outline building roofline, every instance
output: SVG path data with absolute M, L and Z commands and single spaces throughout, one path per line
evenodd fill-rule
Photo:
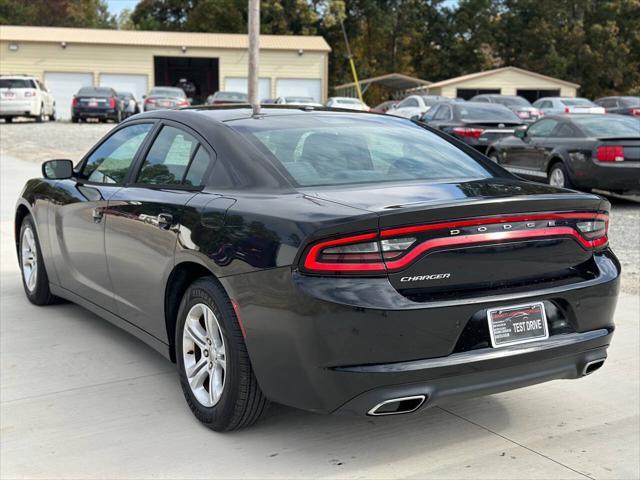
M 4 41 L 27 42 L 33 42 L 81 44 L 126 45 L 161 47 L 214 48 L 227 49 L 248 49 L 248 36 L 244 34 L 180 32 L 100 29 L 53 27 L 42 27 L 2 25 L 0 29 L 0 40 Z M 331 48 L 323 37 L 319 36 L 285 35 L 260 35 L 260 48 L 266 50 L 283 50 L 296 51 L 300 50 L 330 52 Z
M 479 78 L 495 74 L 506 71 L 514 71 L 551 81 L 579 89 L 580 85 L 575 83 L 548 76 L 531 71 L 511 66 L 507 66 L 496 69 L 488 70 L 456 77 L 433 83 L 428 87 L 435 88 Z

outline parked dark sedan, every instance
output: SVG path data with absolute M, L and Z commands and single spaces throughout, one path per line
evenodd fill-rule
M 635 116 L 636 117 L 640 117 L 640 97 L 635 96 L 612 96 L 610 97 L 605 97 L 595 100 L 594 103 L 602 107 L 604 107 L 607 113 L 612 113 Z
M 433 106 L 428 112 L 422 116 L 422 121 L 428 124 L 429 126 L 450 134 L 478 150 L 485 151 L 488 145 L 503 137 L 513 135 L 515 127 L 521 126 L 525 123 L 510 110 L 503 105 L 471 102 L 444 102 Z
M 621 193 L 640 191 L 640 120 L 634 118 L 616 115 L 591 114 L 549 115 L 526 129 L 516 130 L 517 135 L 498 141 L 489 148 L 487 155 L 513 173 L 529 178 L 547 182 L 554 186 L 589 190 L 595 188 Z
M 111 120 L 119 123 L 124 117 L 124 108 L 123 104 L 118 97 L 117 93 L 114 89 L 106 87 L 82 87 L 72 99 L 71 116 L 72 123 L 76 123 L 90 118 L 105 121 Z
M 74 169 L 70 160 L 53 160 L 43 164 L 43 177 L 28 181 L 19 199 L 15 219 L 15 234 L 25 292 L 31 302 L 45 306 L 60 297 L 76 302 L 139 337 L 176 363 L 187 403 L 199 421 L 220 432 L 250 425 L 263 413 L 267 399 L 315 412 L 384 415 L 410 413 L 452 398 L 491 393 L 551 380 L 583 377 L 603 365 L 612 335 L 620 267 L 607 242 L 609 203 L 598 196 L 522 181 L 461 142 L 408 120 L 379 114 L 286 108 L 263 108 L 259 115 L 244 107 L 146 112 L 123 122 L 90 150 Z
M 502 105 L 508 108 L 526 123 L 532 123 L 542 116 L 542 113 L 527 100 L 521 96 L 511 95 L 487 94 L 480 94 L 470 99 L 471 102 L 480 102 L 498 104 Z

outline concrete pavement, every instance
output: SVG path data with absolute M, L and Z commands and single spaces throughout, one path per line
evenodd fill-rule
M 592 376 L 576 381 L 558 381 L 487 397 L 456 402 L 417 415 L 374 419 L 322 416 L 273 405 L 266 417 L 251 429 L 222 435 L 200 426 L 184 403 L 174 366 L 140 342 L 78 306 L 67 304 L 39 308 L 28 303 L 22 291 L 12 237 L 12 212 L 15 199 L 25 179 L 39 174 L 39 166 L 4 156 L 0 160 L 1 259 L 0 268 L 0 477 L 5 478 L 446 478 L 636 478 L 640 477 L 639 390 L 639 297 L 622 295 L 616 317 L 618 327 L 606 366 Z

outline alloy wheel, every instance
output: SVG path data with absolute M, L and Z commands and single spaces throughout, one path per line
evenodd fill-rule
M 565 177 L 563 172 L 561 168 L 554 168 L 551 173 L 550 178 L 550 182 L 549 180 L 550 185 L 557 187 L 564 187 L 565 185 Z
M 222 395 L 224 389 L 226 369 L 226 349 L 223 335 L 217 318 L 213 311 L 206 304 L 198 303 L 189 310 L 183 327 L 183 363 L 190 388 L 199 403 L 206 407 L 212 407 L 216 405 Z
M 29 292 L 33 292 L 36 288 L 38 271 L 38 263 L 37 250 L 35 238 L 33 231 L 30 226 L 24 229 L 21 242 L 21 254 L 22 272 L 25 284 Z

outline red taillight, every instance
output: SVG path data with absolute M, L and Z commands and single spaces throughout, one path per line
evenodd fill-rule
M 640 108 L 631 108 L 630 113 L 633 116 L 640 116 Z
M 421 256 L 437 249 L 460 246 L 552 237 L 571 237 L 583 247 L 589 249 L 601 247 L 607 243 L 608 214 L 588 213 L 553 213 L 472 219 L 441 223 L 408 226 L 382 230 L 380 234 L 368 233 L 324 241 L 315 244 L 308 250 L 303 263 L 304 270 L 311 273 L 338 274 L 377 274 L 404 269 Z
M 73 97 L 72 102 L 72 107 L 76 107 L 78 104 L 78 99 L 77 97 Z
M 597 148 L 596 155 L 596 159 L 601 162 L 619 162 L 624 161 L 624 148 L 621 146 L 601 146 Z
M 110 98 L 109 101 L 109 108 L 114 109 L 116 106 L 116 100 L 114 98 Z
M 484 130 L 479 128 L 461 127 L 457 127 L 453 129 L 453 133 L 458 136 L 463 137 L 479 138 L 482 134 Z
M 25 91 L 24 94 L 25 97 L 34 97 L 36 94 L 36 92 L 34 91 Z
M 186 107 L 190 106 L 189 102 L 185 100 L 184 101 L 180 101 L 177 105 L 179 107 Z
M 564 112 L 566 113 L 570 113 L 570 107 L 566 106 L 564 108 Z
M 153 98 L 146 98 L 144 103 L 147 104 L 156 104 L 156 100 Z

